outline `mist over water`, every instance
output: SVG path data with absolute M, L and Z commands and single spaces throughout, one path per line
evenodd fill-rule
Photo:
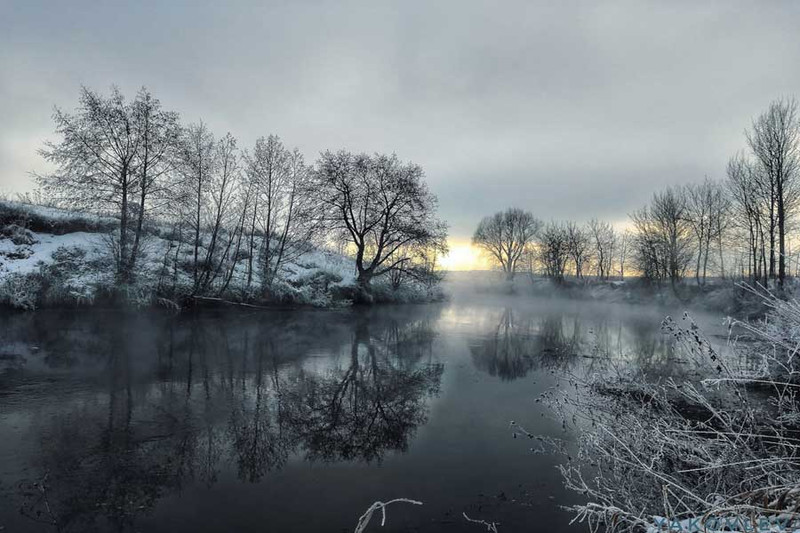
M 373 501 L 404 497 L 424 501 L 424 505 L 390 507 L 385 531 L 462 531 L 468 527 L 461 514 L 502 524 L 502 531 L 531 531 L 531 524 L 547 524 L 547 531 L 580 531 L 560 507 L 580 500 L 563 488 L 554 455 L 531 453 L 528 440 L 512 438 L 511 419 L 537 434 L 572 440 L 536 399 L 569 372 L 590 372 L 611 359 L 627 367 L 644 366 L 664 373 L 675 363 L 668 338 L 658 331 L 665 309 L 478 293 L 468 278 L 454 278 L 446 283 L 453 297 L 445 303 L 334 311 L 204 312 L 181 314 L 94 310 L 88 312 L 54 311 L 6 315 L 0 318 L 0 469 L 0 524 L 10 531 L 352 531 L 359 516 Z

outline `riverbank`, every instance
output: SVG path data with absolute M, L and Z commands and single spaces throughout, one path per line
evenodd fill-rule
M 205 257 L 211 235 L 201 234 L 199 248 L 195 252 L 193 236 L 174 227 L 150 223 L 146 229 L 132 281 L 120 286 L 115 276 L 116 219 L 49 207 L 0 200 L 0 307 L 25 310 L 45 308 L 121 305 L 138 307 L 159 306 L 176 309 L 198 305 L 243 305 L 265 307 L 341 307 L 350 305 L 360 297 L 356 284 L 356 267 L 352 258 L 319 245 L 308 245 L 305 252 L 282 264 L 267 290 L 262 282 L 257 250 L 250 256 L 243 248 L 236 254 L 225 249 L 226 256 L 207 258 L 203 264 L 210 282 L 197 282 L 196 256 Z M 439 300 L 444 296 L 435 284 L 422 283 L 410 276 L 401 280 L 375 279 L 369 296 L 372 303 L 422 302 Z

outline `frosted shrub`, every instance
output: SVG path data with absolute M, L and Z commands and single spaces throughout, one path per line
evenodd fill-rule
M 91 264 L 86 258 L 87 253 L 85 249 L 73 246 L 68 247 L 60 247 L 52 253 L 52 263 L 40 266 L 40 277 L 42 284 L 41 299 L 44 305 L 57 305 L 68 304 L 87 305 L 93 303 L 97 287 L 99 270 L 97 265 Z
M 18 246 L 31 245 L 37 242 L 37 241 L 33 233 L 27 229 L 14 224 L 10 224 L 3 227 L 0 231 L 0 235 L 10 240 L 13 244 Z
M 730 322 L 730 338 L 724 350 L 716 350 L 687 315 L 682 321 L 666 320 L 661 329 L 675 339 L 677 354 L 683 357 L 689 368 L 679 376 L 655 378 L 639 372 L 570 377 L 566 386 L 545 396 L 565 425 L 579 434 L 577 452 L 555 442 L 545 442 L 565 453 L 566 462 L 560 467 L 568 487 L 586 496 L 587 503 L 573 507 L 578 521 L 586 521 L 592 530 L 625 531 L 653 531 L 657 524 L 736 517 L 751 526 L 796 515 L 800 507 L 800 381 L 795 360 L 800 341 L 800 306 L 795 300 L 785 301 L 764 292 L 760 294 L 771 310 L 766 319 L 758 323 Z M 523 430 L 514 433 L 536 438 Z
M 12 273 L 4 276 L 0 285 L 0 302 L 13 308 L 23 310 L 32 310 L 36 309 L 41 289 L 41 278 L 36 274 L 26 274 Z

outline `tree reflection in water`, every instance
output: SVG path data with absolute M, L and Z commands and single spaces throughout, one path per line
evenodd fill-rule
M 380 319 L 356 312 L 343 314 L 333 321 L 303 314 L 290 319 L 227 321 L 200 316 L 167 318 L 155 326 L 144 318 L 110 320 L 88 333 L 105 355 L 101 370 L 92 377 L 96 387 L 64 400 L 57 414 L 38 420 L 37 429 L 41 446 L 34 456 L 35 480 L 18 484 L 22 511 L 27 517 L 53 525 L 57 531 L 121 530 L 131 526 L 164 495 L 194 481 L 212 486 L 222 471 L 231 468 L 243 482 L 259 482 L 270 471 L 282 468 L 294 455 L 312 461 L 354 460 L 379 461 L 388 452 L 406 450 L 417 428 L 426 422 L 429 398 L 438 392 L 443 366 L 432 361 L 433 332 L 430 317 L 421 319 L 401 313 Z M 60 361 L 81 360 L 80 343 L 60 343 Z
M 402 333 L 393 324 L 385 337 L 370 335 L 371 324 L 361 319 L 355 326 L 347 362 L 322 373 L 299 371 L 284 397 L 290 410 L 287 417 L 309 458 L 313 460 L 342 460 L 360 459 L 368 461 L 380 459 L 387 450 L 405 450 L 416 428 L 427 420 L 426 406 L 427 397 L 437 393 L 443 368 L 440 364 L 417 365 L 412 359 L 416 352 L 409 349 L 415 340 L 402 340 Z
M 663 375 L 675 372 L 674 350 L 670 338 L 658 332 L 657 319 L 650 316 L 621 318 L 612 314 L 584 316 L 580 313 L 555 313 L 527 312 L 507 307 L 501 314 L 496 327 L 471 342 L 470 349 L 473 362 L 477 368 L 505 381 L 520 379 L 533 370 L 568 371 L 574 369 L 579 360 L 583 360 L 580 370 L 584 372 L 597 371 L 611 371 L 619 365 Z
M 506 308 L 503 312 L 496 328 L 487 335 L 473 342 L 470 346 L 473 361 L 476 367 L 505 381 L 517 379 L 526 376 L 531 370 L 564 368 L 574 363 L 577 355 L 585 346 L 585 340 L 582 336 L 580 319 L 578 315 L 574 316 L 571 332 L 566 329 L 564 315 L 532 315 Z

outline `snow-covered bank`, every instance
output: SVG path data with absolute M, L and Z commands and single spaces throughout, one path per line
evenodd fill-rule
M 352 304 L 356 291 L 356 265 L 350 257 L 322 247 L 310 247 L 307 252 L 284 264 L 268 290 L 263 289 L 258 268 L 247 269 L 249 257 L 239 257 L 230 263 L 230 276 L 218 276 L 218 281 L 198 293 L 190 267 L 194 252 L 190 237 L 175 232 L 173 228 L 153 225 L 145 232 L 133 282 L 120 288 L 114 276 L 114 219 L 53 208 L 0 200 L 0 305 L 21 309 L 32 309 L 45 306 L 88 305 L 122 299 L 137 305 L 166 305 L 170 307 L 191 305 L 196 296 L 209 296 L 229 302 L 265 305 L 306 305 L 318 307 L 338 307 Z M 373 300 L 377 302 L 405 302 L 424 301 L 441 297 L 438 288 L 430 288 L 410 278 L 393 288 L 388 280 L 376 279 L 373 283 Z M 200 256 L 204 255 L 209 236 L 201 235 Z M 259 258 L 254 257 L 249 263 L 255 264 Z

